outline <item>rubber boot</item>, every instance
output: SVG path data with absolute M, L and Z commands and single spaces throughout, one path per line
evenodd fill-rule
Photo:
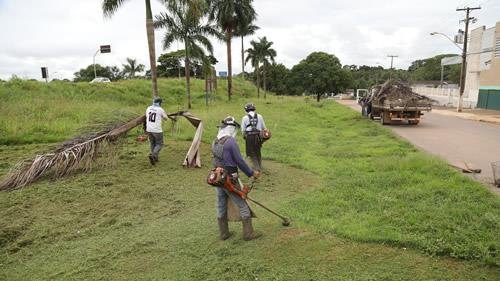
M 251 158 L 250 156 L 250 158 L 252 165 L 252 169 L 255 170 L 259 171 L 260 173 L 261 169 L 261 166 L 257 157 L 252 156 Z
M 150 153 L 148 157 L 151 164 L 152 165 L 154 166 L 156 163 L 153 155 L 151 154 Z
M 254 232 L 252 224 L 252 218 L 250 217 L 248 218 L 246 218 L 242 219 L 243 229 L 243 237 L 245 241 L 253 240 L 262 236 L 262 234 L 255 232 Z
M 218 218 L 218 223 L 220 234 L 219 238 L 221 239 L 219 240 L 224 240 L 228 239 L 231 235 L 229 231 L 227 215 L 226 217 Z

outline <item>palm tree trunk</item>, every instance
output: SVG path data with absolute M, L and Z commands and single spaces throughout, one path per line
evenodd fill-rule
M 209 71 L 205 71 L 205 96 L 206 106 L 208 106 L 208 100 L 209 84 Z
M 231 100 L 232 92 L 232 69 L 231 50 L 231 43 L 232 33 L 231 29 L 228 29 L 226 32 L 226 41 L 227 49 L 228 69 L 227 83 L 228 87 L 228 99 Z
M 266 83 L 266 64 L 264 61 L 263 66 L 263 83 L 264 95 L 264 99 L 266 99 L 266 90 L 267 92 Z
M 260 98 L 260 78 L 259 69 L 259 65 L 257 62 L 256 70 L 255 68 L 257 79 L 257 84 L 256 82 L 257 90 L 258 98 Z
M 244 67 L 245 69 L 244 56 L 244 36 L 241 36 L 241 51 L 242 67 L 242 76 L 245 81 L 245 72 Z
M 190 86 L 190 64 L 188 46 L 186 42 L 185 43 L 185 67 L 186 85 L 186 91 L 188 102 L 188 109 L 191 109 L 191 105 Z
M 154 25 L 153 24 L 152 14 L 150 0 L 145 0 L 146 8 L 146 23 L 147 35 L 149 51 L 150 64 L 152 81 L 153 99 L 154 98 L 158 97 L 157 74 L 156 62 L 155 47 Z

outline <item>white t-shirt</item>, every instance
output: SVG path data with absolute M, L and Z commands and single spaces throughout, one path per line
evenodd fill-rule
M 248 116 L 249 115 L 253 117 L 251 118 L 254 118 L 256 114 L 257 114 L 257 130 L 261 131 L 267 128 L 266 127 L 263 117 L 262 116 L 262 115 L 255 113 L 254 111 L 250 111 L 245 115 L 243 116 L 241 124 L 241 129 L 243 133 L 246 131 L 250 132 L 251 130 L 252 132 L 252 128 L 250 125 L 250 120 Z
M 163 118 L 167 118 L 167 114 L 165 112 L 161 107 L 152 105 L 147 108 L 146 113 L 146 131 L 148 132 L 155 133 L 159 133 L 163 132 L 162 127 L 162 120 Z

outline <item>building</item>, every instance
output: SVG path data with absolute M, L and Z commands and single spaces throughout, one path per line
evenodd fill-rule
M 474 98 L 477 94 L 477 102 L 476 106 L 480 108 L 493 109 L 500 110 L 500 22 L 497 22 L 495 27 L 485 29 L 485 26 L 471 30 L 471 36 L 470 47 L 467 58 L 467 66 L 468 68 L 465 87 Z
M 495 109 L 500 110 L 500 22 L 496 22 L 496 26 L 487 29 L 483 26 L 472 30 L 470 34 L 470 39 L 467 56 L 467 69 L 465 87 L 463 98 L 463 108 L 476 108 Z M 453 106 L 458 106 L 459 90 L 460 89 L 419 87 L 413 87 L 417 93 L 428 96 L 438 101 L 440 105 Z M 451 58 L 444 58 L 441 65 L 447 65 L 459 62 L 451 62 Z

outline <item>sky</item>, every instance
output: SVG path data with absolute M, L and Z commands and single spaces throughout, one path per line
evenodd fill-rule
M 276 61 L 290 68 L 314 51 L 323 51 L 337 56 L 343 64 L 367 65 L 389 67 L 391 62 L 387 55 L 398 55 L 394 60 L 394 67 L 406 69 L 412 61 L 446 53 L 457 53 L 458 49 L 443 36 L 429 36 L 430 32 L 441 32 L 452 36 L 465 25 L 458 22 L 465 17 L 465 12 L 457 12 L 455 8 L 467 6 L 474 7 L 480 5 L 482 9 L 471 12 L 479 20 L 471 25 L 471 29 L 483 26 L 492 27 L 500 20 L 500 0 L 389 0 L 383 1 L 361 0 L 340 1 L 334 0 L 253 0 L 258 16 L 256 23 L 261 29 L 254 35 L 244 39 L 245 49 L 250 41 L 266 36 L 277 52 Z M 96 55 L 96 64 L 122 66 L 128 56 L 149 67 L 148 51 L 146 37 L 144 0 L 128 0 L 112 18 L 104 18 L 101 9 L 101 0 L 0 0 L 0 79 L 8 79 L 14 75 L 24 78 L 41 79 L 40 67 L 47 66 L 51 78 L 73 78 L 73 73 L 91 64 L 99 45 L 111 44 L 112 53 Z M 216 66 L 217 71 L 227 71 L 226 45 L 213 38 L 214 54 L 219 62 Z M 241 39 L 233 39 L 233 73 L 241 73 Z M 177 43 L 169 50 L 163 50 L 161 42 L 166 30 L 156 30 L 156 52 L 158 56 L 162 53 L 177 49 Z M 154 15 L 166 10 L 159 1 L 152 0 Z M 246 70 L 251 70 L 248 64 Z

